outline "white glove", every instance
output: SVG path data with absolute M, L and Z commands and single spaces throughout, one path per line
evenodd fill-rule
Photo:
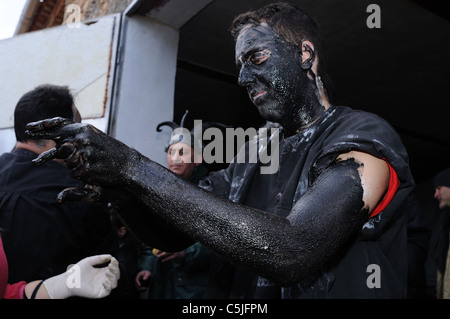
M 109 254 L 88 257 L 83 259 L 63 273 L 45 280 L 44 284 L 48 294 L 53 299 L 64 299 L 72 296 L 76 296 L 88 298 L 102 298 L 108 296 L 113 289 L 117 287 L 118 280 L 120 277 L 120 272 L 117 260 Z M 109 262 L 108 267 L 95 268 L 94 265 L 101 265 Z

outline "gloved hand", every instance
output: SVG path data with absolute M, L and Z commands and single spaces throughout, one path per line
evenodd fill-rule
M 72 296 L 76 296 L 88 298 L 102 298 L 108 296 L 113 289 L 117 287 L 118 280 L 120 277 L 120 272 L 117 260 L 109 254 L 88 257 L 83 259 L 63 273 L 45 280 L 44 284 L 48 294 L 53 299 L 64 299 Z M 99 268 L 93 266 L 97 265 L 101 265 L 109 262 L 108 266 Z

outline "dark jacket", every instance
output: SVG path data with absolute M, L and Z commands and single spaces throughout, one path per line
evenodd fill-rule
M 5 153 L 0 156 L 0 226 L 5 231 L 2 237 L 4 248 L 9 264 L 9 282 L 28 281 L 47 278 L 66 271 L 67 267 L 90 255 L 105 253 L 106 246 L 105 239 L 112 231 L 109 215 L 106 206 L 79 202 L 59 204 L 56 202 L 57 194 L 67 187 L 79 187 L 84 185 L 70 176 L 69 170 L 62 165 L 54 161 L 50 161 L 38 166 L 33 165 L 31 161 L 38 156 L 34 153 L 23 149 L 17 149 L 9 153 Z

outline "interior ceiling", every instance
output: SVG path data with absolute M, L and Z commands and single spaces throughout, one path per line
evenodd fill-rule
M 411 168 L 417 183 L 428 180 L 438 171 L 450 165 L 450 137 L 447 111 L 448 103 L 444 96 L 450 88 L 448 77 L 450 73 L 449 53 L 450 25 L 448 11 L 444 11 L 443 1 L 376 0 L 381 10 L 381 29 L 368 29 L 366 22 L 371 12 L 367 12 L 367 6 L 375 1 L 355 0 L 293 0 L 289 1 L 315 17 L 321 27 L 327 42 L 328 54 L 328 71 L 336 86 L 335 103 L 373 112 L 385 118 L 400 134 L 409 153 Z M 229 32 L 229 24 L 237 14 L 260 7 L 274 1 L 260 0 L 215 0 L 181 28 L 180 33 L 179 58 L 175 99 L 175 121 L 179 122 L 186 109 L 190 110 L 190 118 L 218 121 L 238 127 L 248 127 L 261 124 L 262 120 L 248 100 L 246 92 L 237 86 L 237 72 L 234 62 L 234 44 Z

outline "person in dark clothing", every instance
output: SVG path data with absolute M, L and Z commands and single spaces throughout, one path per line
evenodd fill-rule
M 111 250 L 111 255 L 117 259 L 119 263 L 121 276 L 118 283 L 118 289 L 114 290 L 109 298 L 120 299 L 139 299 L 139 293 L 134 284 L 134 280 L 135 276 L 138 271 L 138 259 L 139 247 L 141 244 L 132 233 L 131 234 L 121 220 L 119 214 L 118 207 L 111 204 L 109 208 L 110 210 L 110 217 L 116 240 L 113 241 L 113 246 Z
M 263 137 L 249 141 L 241 151 L 248 153 L 254 142 L 271 148 L 272 160 L 278 160 L 278 170 L 265 171 L 263 161 L 231 162 L 227 169 L 211 173 L 198 188 L 117 140 L 87 125 L 73 124 L 64 119 L 49 119 L 28 125 L 28 134 L 35 138 L 44 137 L 57 140 L 58 144 L 53 152 L 37 157 L 36 162 L 56 157 L 65 159 L 73 175 L 96 187 L 62 191 L 60 200 L 98 196 L 109 197 L 112 188 L 130 197 L 147 209 L 123 217 L 138 236 L 146 243 L 165 250 L 176 251 L 198 241 L 218 254 L 229 265 L 220 265 L 209 283 L 230 283 L 216 288 L 221 297 L 239 296 L 232 289 L 236 280 L 234 265 L 255 275 L 238 293 L 247 298 L 405 298 L 407 285 L 407 216 L 399 209 L 415 185 L 408 164 L 408 156 L 400 138 L 389 124 L 377 115 L 332 104 L 328 95 L 328 83 L 325 71 L 325 53 L 319 28 L 311 18 L 297 7 L 284 3 L 277 3 L 238 16 L 233 22 L 231 29 L 236 41 L 235 58 L 239 73 L 238 83 L 247 89 L 249 97 L 265 120 L 279 124 L 282 128 L 271 134 L 267 144 L 259 143 Z
M 449 272 L 450 263 L 448 251 L 449 251 L 450 221 L 450 168 L 446 168 L 436 174 L 433 180 L 433 185 L 435 189 L 434 196 L 438 203 L 439 209 L 439 214 L 432 232 L 432 236 L 430 242 L 430 256 L 436 267 L 436 299 L 450 299 L 450 270 Z
M 136 285 L 140 290 L 147 289 L 147 298 L 154 299 L 201 299 L 205 296 L 210 266 L 211 252 L 203 245 L 197 242 L 181 251 L 175 252 L 167 252 L 145 245 L 141 246 L 139 265 L 140 270 L 136 277 Z M 172 172 L 196 185 L 207 175 L 207 169 L 203 164 L 202 154 L 195 152 L 195 142 L 199 143 L 198 149 L 202 149 L 201 141 L 197 141 L 191 132 L 187 135 L 191 138 L 183 140 L 185 136 L 177 133 L 184 129 L 184 121 L 188 112 L 185 113 L 179 127 L 175 122 L 163 122 L 158 127 L 165 124 L 171 126 L 173 130 L 167 149 L 167 167 Z M 141 283 L 150 283 L 147 287 Z
M 17 141 L 13 151 L 0 155 L 0 227 L 4 229 L 3 242 L 9 265 L 9 282 L 30 281 L 47 278 L 66 271 L 67 266 L 89 256 L 108 252 L 101 249 L 104 241 L 112 230 L 106 205 L 75 202 L 61 205 L 56 202 L 56 196 L 61 188 L 76 187 L 84 184 L 70 177 L 70 172 L 60 160 L 54 160 L 37 167 L 31 163 L 32 159 L 56 144 L 50 140 L 31 140 L 24 133 L 26 123 L 50 117 L 63 116 L 77 122 L 81 121 L 80 115 L 74 104 L 72 95 L 67 87 L 51 85 L 41 85 L 23 95 L 16 105 L 14 116 L 14 125 Z
M 408 293 L 407 295 L 409 299 L 420 299 L 429 298 L 428 292 L 426 270 L 426 265 L 429 251 L 428 249 L 431 235 L 431 231 L 425 224 L 421 206 L 415 195 L 411 193 L 404 205 L 408 219 L 407 233 L 408 235 Z
M 434 198 L 438 201 L 439 205 L 439 208 L 442 209 L 446 207 L 450 207 L 450 168 L 447 168 L 441 171 L 434 177 L 433 182 L 435 189 Z

